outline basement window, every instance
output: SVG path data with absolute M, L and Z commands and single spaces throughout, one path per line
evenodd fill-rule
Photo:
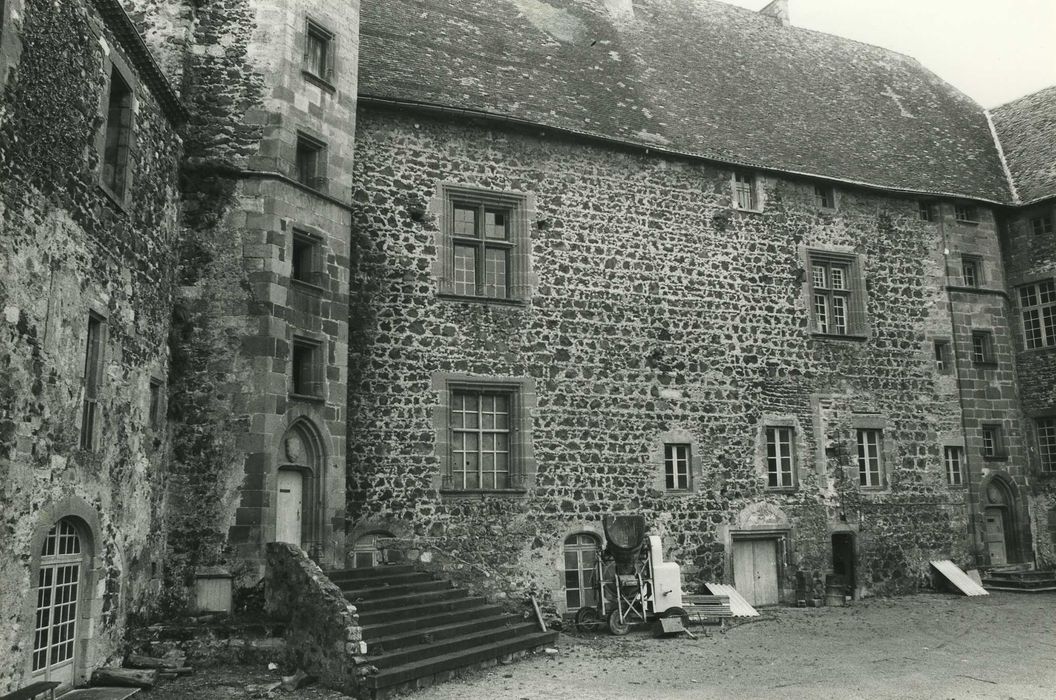
M 296 396 L 319 398 L 322 394 L 321 388 L 322 362 L 322 347 L 320 342 L 309 338 L 295 337 L 292 342 L 291 363 L 291 374 L 290 393 Z
M 303 133 L 298 133 L 297 138 L 295 158 L 295 176 L 298 182 L 312 189 L 323 192 L 327 190 L 328 182 L 326 176 L 327 164 L 326 144 L 315 138 Z

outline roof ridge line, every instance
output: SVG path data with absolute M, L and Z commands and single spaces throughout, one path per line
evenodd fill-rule
M 1013 199 L 1013 204 L 1022 204 L 1022 200 L 1020 196 L 1011 172 L 1000 138 L 999 134 L 993 121 L 990 110 L 984 108 L 983 112 L 986 118 L 997 152 L 1005 176 Z

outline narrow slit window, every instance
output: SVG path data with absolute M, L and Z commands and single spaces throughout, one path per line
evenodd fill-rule
M 102 377 L 103 347 L 105 323 L 98 315 L 90 314 L 88 321 L 83 384 L 83 395 L 80 440 L 80 449 L 93 450 L 96 446 L 96 434 L 99 417 L 99 397 Z
M 934 342 L 934 358 L 936 369 L 940 374 L 951 374 L 953 369 L 952 362 L 951 346 L 949 342 L 944 340 L 938 340 Z
M 303 396 L 319 396 L 321 381 L 321 347 L 319 343 L 305 339 L 294 339 L 292 343 L 291 374 L 291 394 Z
M 133 94 L 129 85 L 115 65 L 111 70 L 111 74 L 106 116 L 105 137 L 102 161 L 102 182 L 112 194 L 122 199 L 125 195 L 128 179 L 129 159 L 133 114 L 132 108 Z

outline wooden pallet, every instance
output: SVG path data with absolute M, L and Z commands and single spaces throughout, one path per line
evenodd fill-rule
M 726 620 L 733 617 L 729 596 L 719 595 L 692 595 L 683 597 L 683 607 L 691 622 L 701 625 L 711 624 L 724 626 Z

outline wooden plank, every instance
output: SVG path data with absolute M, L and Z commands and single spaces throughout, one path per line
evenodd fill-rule
M 140 688 L 116 688 L 98 687 L 96 688 L 89 688 L 72 690 L 61 696 L 63 700 L 125 700 L 140 692 Z
M 94 670 L 91 676 L 91 682 L 93 686 L 150 688 L 156 683 L 158 670 L 142 670 L 108 667 L 103 667 Z
M 706 583 L 705 586 L 712 594 L 727 596 L 729 597 L 731 610 L 734 617 L 754 617 L 759 616 L 759 612 L 746 601 L 732 586 L 716 583 Z
M 939 560 L 930 562 L 933 567 L 937 570 L 951 583 L 963 593 L 968 596 L 977 596 L 990 595 L 987 591 L 969 577 L 950 560 Z

